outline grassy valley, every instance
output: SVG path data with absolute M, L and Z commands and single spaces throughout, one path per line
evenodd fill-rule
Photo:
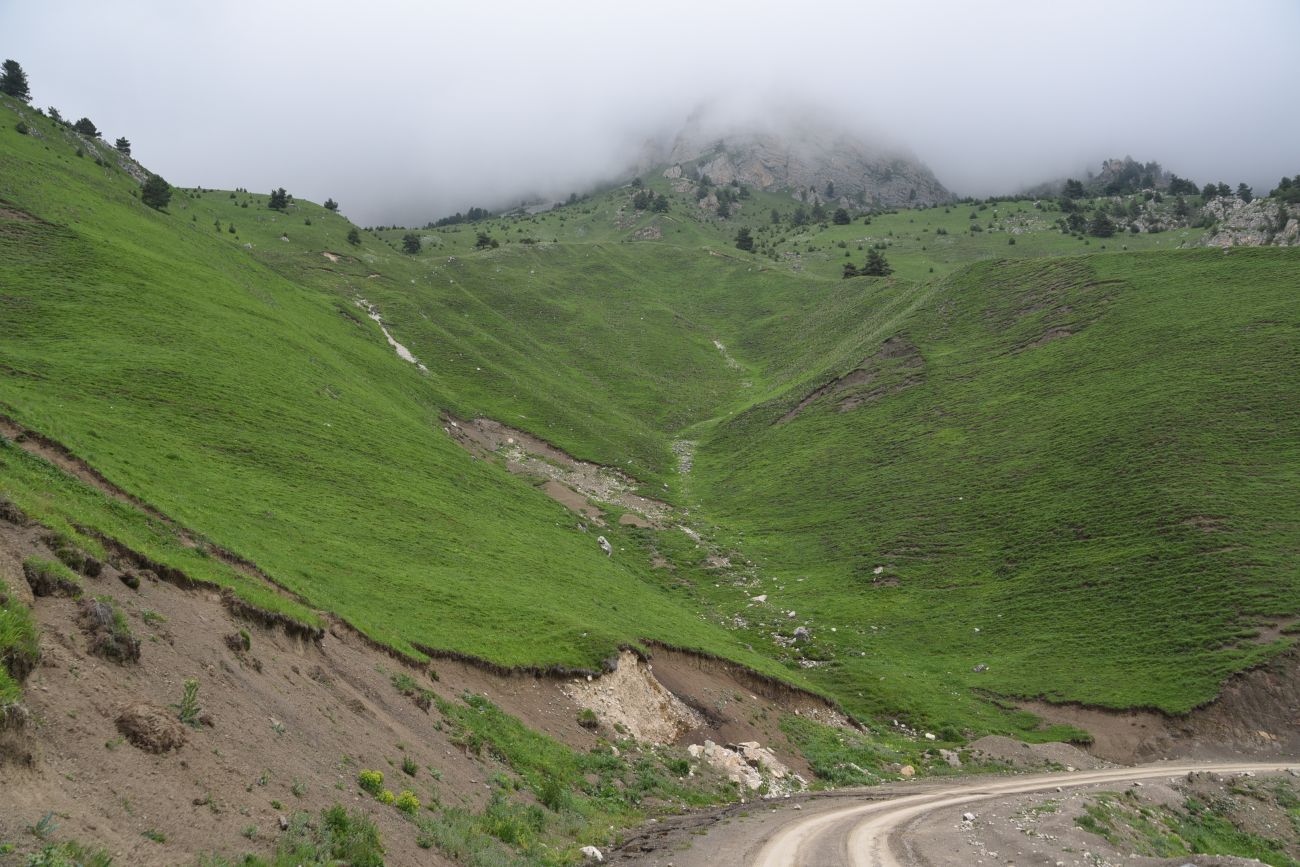
M 1037 741 L 1088 734 L 1043 723 L 1021 705 L 1032 699 L 1182 715 L 1213 700 L 1226 680 L 1289 649 L 1300 607 L 1296 554 L 1300 530 L 1300 249 L 1197 247 L 1204 231 L 1150 196 L 988 200 L 811 221 L 791 196 L 737 188 L 729 217 L 701 204 L 694 186 L 656 174 L 535 214 L 519 212 L 446 227 L 363 229 L 312 201 L 273 210 L 266 194 L 178 187 L 163 210 L 142 203 L 138 164 L 7 97 L 0 118 L 0 495 L 28 518 L 109 563 L 124 547 L 256 608 L 321 631 L 344 623 L 413 667 L 452 657 L 501 670 L 597 674 L 624 649 L 682 648 L 753 678 L 711 707 L 787 695 L 818 696 L 862 725 L 850 749 L 836 729 L 769 709 L 731 711 L 806 759 L 808 772 L 841 784 L 948 767 L 937 752 L 994 732 Z M 421 838 L 463 862 L 573 863 L 578 849 L 655 810 L 737 798 L 737 789 L 689 784 L 686 758 L 652 751 L 619 761 L 619 749 L 542 714 L 523 722 L 481 697 L 468 674 L 462 690 L 410 688 L 440 712 L 436 737 L 502 769 L 491 798 L 446 804 Z M 608 499 L 599 525 L 552 499 L 516 457 L 462 448 L 450 425 L 486 418 L 547 442 L 570 459 L 620 470 L 664 518 L 626 521 Z M 1061 228 L 1070 210 L 1113 213 L 1120 230 L 1106 238 Z M 0 641 L 18 648 L 33 632 L 16 599 L 3 600 Z M 889 259 L 891 276 L 842 278 L 873 249 Z M 0 669 L 0 701 L 18 704 L 21 678 Z M 1163 231 L 1123 231 L 1124 220 L 1166 221 Z M 667 203 L 660 212 L 632 204 L 643 190 Z M 742 227 L 755 239 L 752 252 L 735 245 Z

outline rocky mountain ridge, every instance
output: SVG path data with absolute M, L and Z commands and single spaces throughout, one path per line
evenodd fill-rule
M 833 204 L 849 208 L 878 208 L 931 205 L 955 199 L 926 165 L 907 152 L 875 143 L 825 117 L 804 110 L 770 116 L 765 124 L 746 122 L 726 123 L 699 109 L 669 142 L 649 145 L 641 162 L 642 171 L 660 168 L 667 177 L 691 180 L 706 176 L 717 184 L 737 183 L 767 192 L 788 192 L 792 197 L 809 204 Z

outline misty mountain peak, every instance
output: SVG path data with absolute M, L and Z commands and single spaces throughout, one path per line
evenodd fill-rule
M 729 113 L 714 106 L 703 106 L 693 111 L 679 131 L 666 143 L 651 147 L 647 167 L 667 165 L 670 176 L 691 178 L 706 175 L 717 183 L 736 182 L 762 190 L 787 192 L 804 201 L 834 202 L 865 207 L 920 206 L 951 200 L 952 194 L 939 182 L 930 169 L 906 151 L 848 127 L 830 113 L 805 104 L 767 106 L 762 112 Z

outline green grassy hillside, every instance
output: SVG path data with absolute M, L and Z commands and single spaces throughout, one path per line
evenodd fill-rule
M 500 664 L 593 666 L 624 642 L 654 638 L 746 659 L 757 667 L 773 668 L 722 630 L 706 624 L 646 579 L 648 563 L 605 556 L 563 508 L 495 465 L 474 460 L 443 433 L 439 414 L 459 401 L 393 353 L 375 325 L 338 293 L 286 280 L 240 245 L 218 236 L 209 220 L 192 220 L 191 201 L 178 194 L 165 214 L 150 210 L 132 196 L 137 185 L 121 170 L 80 156 L 63 132 L 39 117 L 32 122 L 43 138 L 3 130 L 0 233 L 8 253 L 0 262 L 0 410 L 65 444 L 125 489 L 260 566 L 315 607 L 338 612 L 381 641 L 414 653 L 413 643 L 487 657 Z M 24 506 L 42 494 L 6 465 L 2 487 Z
M 859 714 L 894 713 L 940 728 L 1028 733 L 1036 721 L 987 699 L 1025 695 L 1181 711 L 1212 697 L 1223 677 L 1280 649 L 1251 641 L 1256 624 L 1300 612 L 1297 382 L 1296 250 L 1175 251 L 1199 229 L 1083 240 L 1057 231 L 1051 202 L 964 205 L 882 215 L 847 225 L 772 226 L 770 212 L 795 209 L 791 198 L 754 192 L 724 221 L 658 177 L 646 183 L 671 201 L 666 215 L 632 210 L 632 188 L 615 188 L 547 213 L 422 231 L 419 255 L 399 251 L 403 230 L 364 231 L 352 245 L 346 218 L 307 201 L 273 212 L 263 194 L 178 189 L 165 213 L 146 208 L 120 162 L 28 110 L 32 135 L 19 135 L 6 108 L 0 137 L 0 411 L 64 443 L 122 487 L 261 567 L 313 607 L 339 613 L 379 640 L 413 653 L 415 644 L 482 656 L 502 664 L 592 666 L 623 643 L 654 639 L 717 653 L 833 695 Z M 609 527 L 617 556 L 607 558 L 567 511 L 493 462 L 472 459 L 443 433 L 443 413 L 494 418 L 637 477 L 644 491 L 685 508 L 738 566 L 718 572 L 681 531 Z M 42 480 L 41 467 L 0 452 L 0 489 L 25 506 L 94 528 L 110 520 L 104 509 Z M 896 276 L 840 280 L 841 266 L 883 244 Z M 359 303 L 364 299 L 426 370 L 401 359 Z M 681 438 L 699 443 L 694 471 L 679 476 L 671 444 Z M 212 578 L 251 596 L 264 592 L 223 571 Z M 757 252 L 734 249 L 737 227 L 755 231 Z M 811 644 L 787 644 L 797 624 L 812 629 Z M 675 569 L 652 570 L 651 554 L 667 555 Z M 477 249 L 480 230 L 499 246 Z
M 813 676 L 834 691 L 856 691 L 868 706 L 884 710 L 902 695 L 941 719 L 948 703 L 972 690 L 1184 711 L 1213 697 L 1223 677 L 1275 649 L 1252 642 L 1256 626 L 1300 609 L 1294 550 L 1300 534 L 1300 329 L 1294 294 L 1300 261 L 1291 250 L 1234 250 L 995 262 L 968 267 L 935 287 L 914 315 L 884 335 L 912 346 L 910 356 L 864 364 L 876 379 L 819 398 L 783 424 L 797 394 L 755 407 L 705 440 L 696 462 L 698 492 L 714 520 L 738 531 L 786 586 L 775 603 L 811 613 L 823 625 L 815 640 L 835 662 Z

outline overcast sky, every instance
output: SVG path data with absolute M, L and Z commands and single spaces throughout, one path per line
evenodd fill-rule
M 139 159 L 176 185 L 265 189 L 281 186 L 308 200 L 334 196 L 357 223 L 416 223 L 476 204 L 492 206 L 529 191 L 563 192 L 608 175 L 636 159 L 640 140 L 678 122 L 699 102 L 775 92 L 833 107 L 849 123 L 909 146 L 957 194 L 992 194 L 1080 170 L 1112 154 L 1155 160 L 1198 181 L 1248 182 L 1264 190 L 1300 169 L 1300 2 L 1296 0 L 1144 0 L 931 2 L 662 0 L 658 2 L 305 0 L 112 2 L 105 0 L 0 0 L 0 54 L 24 64 L 37 106 L 55 106 L 70 119 L 88 115 L 108 137 L 129 136 Z

